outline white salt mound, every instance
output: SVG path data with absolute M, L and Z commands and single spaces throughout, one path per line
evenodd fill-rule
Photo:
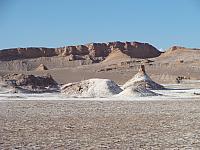
M 156 93 L 149 90 L 145 88 L 139 87 L 129 87 L 127 88 L 120 93 L 115 96 L 118 97 L 141 97 L 152 96 L 156 96 L 160 95 Z
M 97 79 L 91 79 L 78 82 L 72 83 L 67 84 L 62 87 L 61 90 L 62 90 L 61 92 L 70 97 L 108 97 L 119 93 L 123 90 L 113 81 L 108 79 L 99 79 L 95 78 Z
M 161 90 L 165 88 L 161 85 L 153 81 L 146 73 L 143 65 L 142 65 L 138 73 L 131 79 L 125 83 L 122 87 L 124 89 L 131 87 L 141 86 L 139 85 L 145 86 L 145 88 L 153 90 Z

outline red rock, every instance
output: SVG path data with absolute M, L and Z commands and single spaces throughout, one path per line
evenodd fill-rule
M 0 60 L 6 61 L 7 60 L 27 59 L 32 58 L 46 57 L 61 56 L 66 57 L 64 56 L 75 55 L 79 55 L 83 56 L 88 55 L 92 58 L 90 59 L 95 59 L 99 57 L 104 58 L 108 56 L 113 50 L 119 50 L 131 57 L 134 58 L 150 58 L 160 56 L 161 52 L 151 45 L 146 43 L 132 42 L 122 42 L 116 41 L 118 42 L 100 43 L 93 43 L 84 45 L 72 46 L 67 46 L 59 48 L 39 48 L 35 47 L 21 48 L 5 49 L 0 51 Z

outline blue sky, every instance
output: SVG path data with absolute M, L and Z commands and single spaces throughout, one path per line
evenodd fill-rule
M 57 47 L 69 45 L 83 44 L 93 42 L 124 41 L 134 41 L 147 42 L 160 49 L 165 49 L 173 45 L 177 45 L 200 48 L 200 4 L 199 0 L 0 0 L 0 49 L 15 47 L 28 47 L 32 46 L 49 47 Z

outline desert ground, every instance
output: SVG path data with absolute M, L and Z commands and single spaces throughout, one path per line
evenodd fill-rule
M 187 83 L 164 85 L 170 89 L 158 91 L 162 96 L 130 98 L 124 99 L 114 97 L 112 98 L 81 98 L 68 98 L 54 94 L 0 94 L 0 149 L 87 149 L 199 149 L 200 145 L 200 135 L 199 131 L 200 115 L 200 106 L 199 95 L 193 94 L 199 92 L 199 85 L 197 81 L 185 82 Z
M 164 86 L 166 89 L 159 90 L 151 89 L 151 92 L 157 93 L 157 96 L 121 96 L 117 95 L 102 98 L 98 97 L 69 97 L 65 95 L 69 90 L 65 89 L 65 93 L 60 92 L 35 94 L 31 93 L 16 93 L 12 91 L 5 84 L 0 83 L 0 149 L 6 150 L 13 149 L 18 149 L 22 150 L 29 149 L 98 149 L 170 149 L 200 149 L 200 129 L 199 125 L 200 121 L 200 81 L 199 72 L 200 74 L 199 59 L 200 53 L 199 49 L 192 49 L 180 47 L 173 47 L 163 53 L 160 52 L 148 44 L 135 42 L 131 43 L 125 43 L 116 42 L 107 44 L 107 51 L 104 50 L 106 44 L 93 44 L 88 46 L 66 47 L 53 49 L 37 48 L 13 49 L 1 51 L 0 56 L 0 74 L 2 81 L 16 81 L 16 85 L 27 87 L 32 89 L 40 83 L 41 78 L 35 78 L 27 75 L 41 76 L 49 73 L 54 78 L 42 78 L 44 80 L 48 79 L 55 80 L 59 87 L 72 82 L 76 82 L 78 86 L 73 87 L 70 89 L 80 91 L 84 88 L 89 91 L 83 83 L 91 83 L 85 80 L 93 78 L 110 79 L 116 83 L 119 88 L 136 74 L 141 64 L 145 65 L 146 71 L 144 75 L 148 74 L 152 80 Z M 101 91 L 100 82 L 93 87 L 93 91 L 97 86 Z M 133 89 L 132 94 L 141 92 Z M 29 54 L 36 50 L 41 53 Z M 8 77 L 24 77 L 18 79 Z M 38 80 L 36 82 L 28 79 Z
M 75 100 L 59 101 L 54 100 L 48 101 L 1 101 L 0 110 L 0 149 L 83 149 L 199 149 L 200 145 L 200 135 L 199 131 L 200 115 L 200 101 L 197 99 L 188 100 L 190 99 L 182 101 L 130 101 L 73 101 Z

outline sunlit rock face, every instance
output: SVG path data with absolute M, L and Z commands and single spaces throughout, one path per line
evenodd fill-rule
M 83 45 L 72 46 L 68 46 L 57 48 L 32 47 L 24 48 L 19 48 L 5 49 L 0 51 L 0 60 L 14 60 L 32 58 L 44 57 L 63 56 L 75 55 L 79 55 L 83 56 L 84 55 L 88 55 L 92 58 L 99 57 L 105 57 L 109 55 L 113 50 L 118 49 L 131 57 L 136 58 L 150 58 L 160 56 L 161 52 L 151 45 L 147 43 L 131 42 L 122 42 L 116 41 L 118 42 L 100 43 L 94 43 Z

